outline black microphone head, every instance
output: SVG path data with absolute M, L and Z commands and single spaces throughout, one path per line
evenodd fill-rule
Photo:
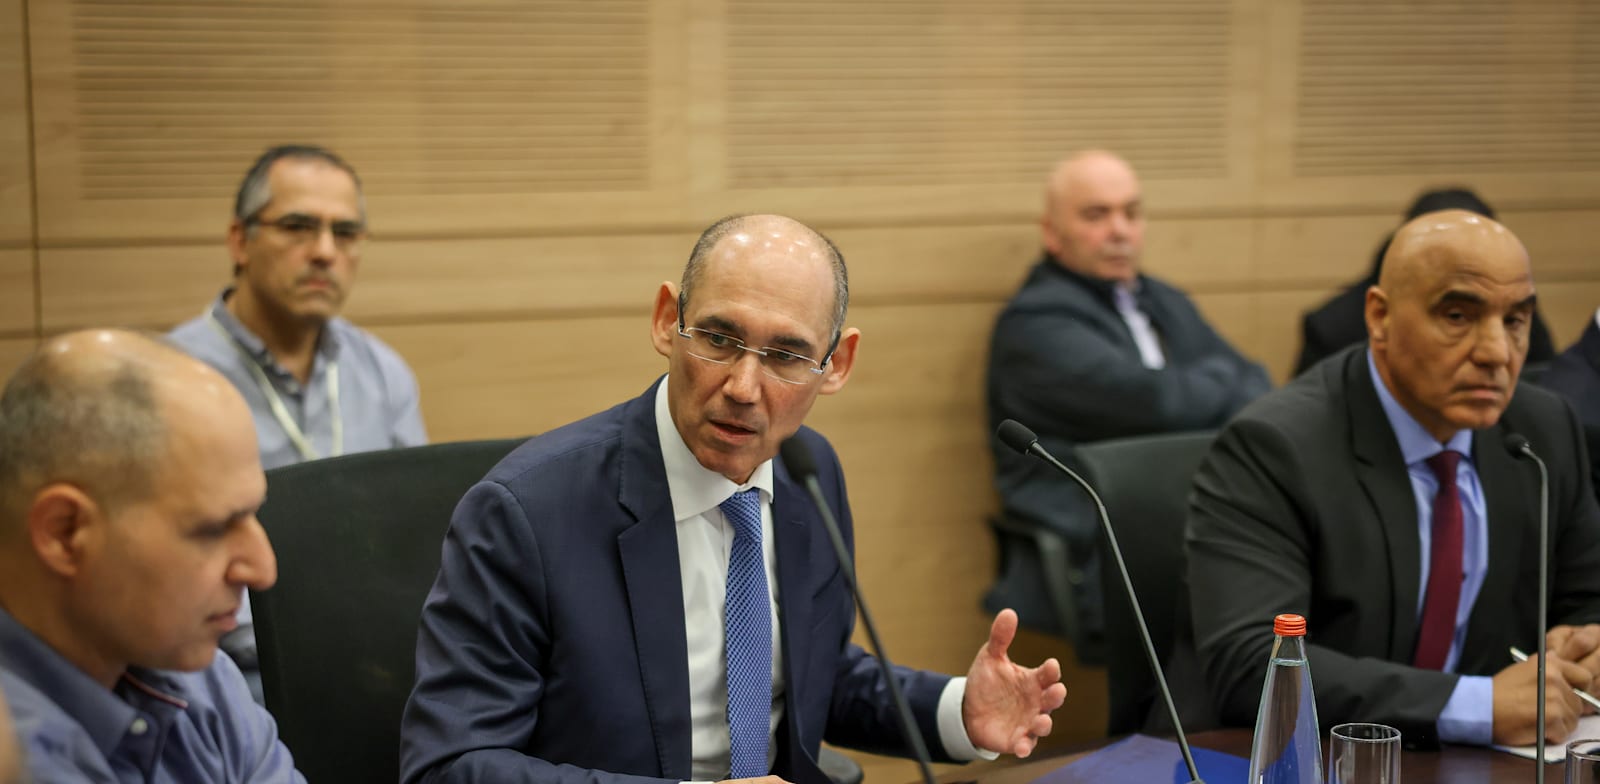
M 1515 456 L 1521 456 L 1531 450 L 1531 446 L 1528 440 L 1520 434 L 1512 432 L 1507 432 L 1504 437 L 1504 445 L 1507 450 Z
M 1003 443 L 1021 453 L 1027 454 L 1038 440 L 1037 435 L 1027 427 L 1012 419 L 1007 419 L 1000 424 L 997 430 L 997 435 Z
M 792 477 L 802 482 L 811 477 L 815 476 L 817 469 L 810 450 L 797 436 L 792 436 L 781 443 L 780 448 L 780 457 L 787 468 Z

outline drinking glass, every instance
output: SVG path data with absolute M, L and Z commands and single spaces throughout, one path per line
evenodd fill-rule
M 1600 784 L 1600 739 L 1579 739 L 1567 743 L 1565 784 Z
M 1397 729 L 1386 725 L 1367 723 L 1348 723 L 1332 727 L 1327 772 L 1327 784 L 1400 784 L 1401 734 Z

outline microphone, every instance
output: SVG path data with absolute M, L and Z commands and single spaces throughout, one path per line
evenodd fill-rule
M 896 678 L 872 617 L 856 580 L 852 560 L 837 523 L 818 482 L 816 465 L 809 448 L 793 435 L 780 444 L 780 457 L 791 475 L 800 481 L 807 490 L 813 504 L 820 514 L 834 549 L 841 573 L 859 611 L 896 710 L 897 721 L 919 767 L 924 784 L 935 784 L 929 753 Z
M 1101 499 L 1088 482 L 1058 460 L 1039 444 L 1037 435 L 1027 427 L 1008 418 L 999 425 L 997 435 L 1003 443 L 1019 452 L 1037 456 L 1074 480 L 1085 490 L 1094 502 L 1114 560 L 1132 608 L 1144 649 L 1175 731 L 1176 738 L 1193 784 L 1204 784 L 1198 772 L 1189 743 L 1184 732 L 1158 656 L 1154 648 L 1143 614 L 1116 537 Z
M 1549 525 L 1548 519 L 1549 485 L 1547 466 L 1534 452 L 1527 438 L 1513 432 L 1506 432 L 1503 444 L 1514 458 L 1526 457 L 1537 465 L 1540 476 L 1540 507 L 1539 530 L 1537 628 L 1538 634 L 1538 668 L 1536 730 L 1536 758 L 1539 762 L 1536 769 L 1536 783 L 1544 784 L 1546 737 L 1546 635 L 1548 628 L 1548 547 Z

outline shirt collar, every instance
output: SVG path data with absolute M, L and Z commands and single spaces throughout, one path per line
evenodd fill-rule
M 0 609 L 0 665 L 36 688 L 79 725 L 106 758 L 111 756 L 137 715 L 136 709 L 63 657 L 30 630 L 19 623 L 5 609 Z
M 259 363 L 265 366 L 275 366 L 275 360 L 271 357 L 262 340 L 231 313 L 226 306 L 226 300 L 234 294 L 236 287 L 229 285 L 223 289 L 210 308 L 209 314 L 227 333 Z M 332 361 L 338 358 L 341 343 L 333 326 L 336 319 L 330 319 L 322 331 L 318 341 L 317 351 L 325 360 Z
M 1369 348 L 1366 353 L 1367 366 L 1382 407 L 1398 442 L 1405 464 L 1409 466 L 1421 462 L 1446 449 L 1455 451 L 1471 462 L 1473 431 L 1469 429 L 1458 430 L 1442 445 L 1429 434 L 1398 402 L 1387 388 L 1376 367 Z
M 770 504 L 773 496 L 773 473 L 770 459 L 758 465 L 747 482 L 740 485 L 701 465 L 691 452 L 672 420 L 668 399 L 669 376 L 664 376 L 657 386 L 655 398 L 655 418 L 675 520 L 680 522 L 705 513 L 718 506 L 736 492 L 754 488 L 760 490 L 763 503 Z
M 1115 305 L 1120 294 L 1130 295 L 1136 299 L 1143 293 L 1144 274 L 1140 273 L 1130 282 L 1099 279 L 1082 275 L 1066 267 L 1051 253 L 1045 251 L 1043 262 L 1046 267 L 1088 289 L 1091 293 L 1107 303 Z

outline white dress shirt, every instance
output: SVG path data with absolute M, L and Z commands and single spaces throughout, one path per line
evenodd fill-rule
M 691 729 L 691 772 L 697 781 L 725 780 L 730 770 L 730 741 L 728 728 L 724 613 L 728 564 L 735 532 L 719 506 L 735 492 L 757 488 L 762 502 L 762 548 L 770 595 L 773 696 L 769 722 L 768 765 L 775 759 L 777 745 L 775 734 L 785 703 L 772 525 L 773 472 L 771 459 L 758 466 L 742 486 L 700 465 L 672 423 L 667 397 L 668 379 L 664 377 L 656 392 L 655 418 L 674 516 L 685 614 Z M 975 748 L 967 737 L 960 713 L 966 678 L 953 678 L 941 694 L 937 711 L 942 745 L 947 755 L 957 760 L 992 759 L 999 755 Z

